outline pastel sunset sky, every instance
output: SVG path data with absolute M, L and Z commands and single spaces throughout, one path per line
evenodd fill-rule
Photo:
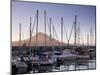
M 37 8 L 39 11 L 39 32 L 43 32 L 44 34 L 44 10 L 46 10 L 48 19 L 48 21 L 50 17 L 51 17 L 57 33 L 59 41 L 61 38 L 61 17 L 63 17 L 65 28 L 66 26 L 66 30 L 68 37 L 69 37 L 72 25 L 73 25 L 75 15 L 77 15 L 77 19 L 80 24 L 80 32 L 83 38 L 84 43 L 86 43 L 87 38 L 87 34 L 91 33 L 90 32 L 90 28 L 92 27 L 93 31 L 93 35 L 96 35 L 95 34 L 95 30 L 96 18 L 96 7 L 94 6 L 83 5 L 79 5 L 63 4 L 47 3 L 30 2 L 18 1 L 12 1 L 12 41 L 17 41 L 19 38 L 19 23 L 23 24 L 22 25 L 22 29 L 24 36 L 23 34 L 22 39 L 26 39 L 29 38 L 29 29 L 30 17 L 32 17 L 32 24 L 33 24 L 36 13 Z M 72 33 L 71 42 L 72 44 L 73 42 L 74 36 Z M 64 32 L 64 42 L 67 42 L 66 37 Z M 49 35 L 49 30 L 47 26 L 47 35 Z M 33 34 L 34 36 L 35 34 L 35 30 Z M 92 41 L 95 42 L 95 41 L 96 40 Z M 94 37 L 95 40 L 95 36 Z

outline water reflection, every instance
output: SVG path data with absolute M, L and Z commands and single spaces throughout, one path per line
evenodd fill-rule
M 42 71 L 38 70 L 34 71 L 35 72 L 31 71 L 30 70 L 31 75 L 32 73 L 36 73 L 49 72 L 54 72 L 65 71 L 69 71 L 82 70 L 88 70 L 95 69 L 96 68 L 96 64 L 95 60 L 89 60 L 89 62 L 87 64 L 86 62 L 84 63 L 85 62 L 78 64 L 71 62 L 65 62 L 64 64 L 60 65 L 60 67 L 53 66 L 51 70 L 48 71 L 48 69 L 43 71 L 41 70 Z
M 89 60 L 89 62 L 87 63 L 85 62 L 81 63 L 83 62 L 79 63 L 79 61 L 75 66 L 75 63 L 71 62 L 73 63 L 69 62 L 70 63 L 66 62 L 64 62 L 66 63 L 62 65 L 58 68 L 54 67 L 56 68 L 53 68 L 53 71 L 65 71 L 78 70 L 86 70 L 95 69 L 96 68 L 95 64 L 96 66 L 95 60 Z

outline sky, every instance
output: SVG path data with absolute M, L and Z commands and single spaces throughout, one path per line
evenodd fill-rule
M 35 17 L 37 8 L 39 11 L 39 32 L 43 32 L 44 34 L 44 10 L 46 10 L 48 22 L 50 17 L 51 17 L 55 28 L 56 30 L 59 41 L 61 40 L 61 17 L 63 17 L 64 22 L 64 26 L 65 26 L 68 37 L 69 37 L 72 25 L 73 25 L 75 15 L 77 15 L 77 20 L 79 24 L 80 22 L 80 32 L 84 42 L 85 44 L 87 41 L 87 34 L 91 33 L 90 32 L 90 28 L 92 27 L 93 31 L 93 35 L 95 35 L 95 30 L 96 14 L 95 16 L 96 12 L 96 8 L 95 6 L 83 5 L 79 5 L 63 4 L 47 3 L 42 3 L 32 2 L 16 1 L 12 1 L 12 41 L 18 41 L 19 37 L 19 23 L 23 24 L 22 25 L 22 32 L 23 34 L 22 39 L 26 39 L 29 38 L 29 29 L 30 17 L 32 17 L 32 24 L 33 24 Z M 67 42 L 66 37 L 64 32 L 63 34 L 65 35 L 63 36 L 64 42 L 68 43 Z M 71 41 L 72 44 L 74 41 L 74 34 L 72 34 Z M 49 35 L 48 27 L 46 28 L 47 30 L 47 35 Z M 34 30 L 33 35 L 35 35 L 35 31 Z M 95 41 L 96 40 L 92 41 L 95 42 Z M 94 37 L 95 39 L 95 36 Z

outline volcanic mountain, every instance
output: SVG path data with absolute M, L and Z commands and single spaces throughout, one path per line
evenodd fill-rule
M 66 45 L 66 43 L 62 43 L 57 40 L 53 38 L 50 38 L 50 36 L 43 34 L 45 33 L 40 32 L 36 34 L 37 35 L 32 36 L 30 44 L 32 46 L 60 46 L 61 44 Z M 29 44 L 29 39 L 25 39 L 27 40 L 22 40 L 20 45 L 19 41 L 14 41 L 12 42 L 12 46 L 19 46 L 24 44 L 27 45 Z M 46 44 L 45 41 L 45 36 L 46 38 Z M 36 43 L 36 39 L 37 37 L 37 41 Z

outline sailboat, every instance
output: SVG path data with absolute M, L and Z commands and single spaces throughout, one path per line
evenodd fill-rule
M 21 41 L 21 24 L 19 24 L 19 44 L 20 42 L 19 51 L 19 56 L 16 57 L 12 59 L 12 65 L 13 63 L 12 68 L 12 74 L 20 74 L 28 72 L 27 71 L 28 66 L 25 62 L 23 58 L 22 52 Z

